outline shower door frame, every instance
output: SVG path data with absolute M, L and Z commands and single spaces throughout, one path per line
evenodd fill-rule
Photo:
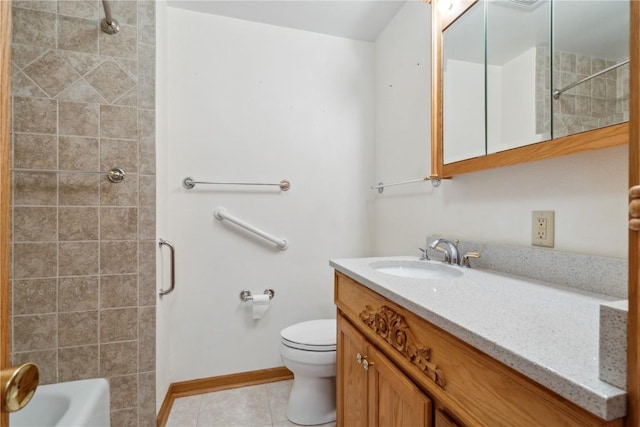
M 11 148 L 10 139 L 11 111 L 10 103 L 11 91 L 11 64 L 10 60 L 11 46 L 11 1 L 0 1 L 0 368 L 5 370 L 10 364 L 9 356 L 10 330 L 9 278 L 10 258 L 9 252 L 10 246 L 10 152 Z M 0 427 L 9 426 L 8 414 L 4 410 L 4 404 L 0 404 Z M 4 383 L 0 388 L 4 389 Z M 4 394 L 1 401 L 4 402 Z
M 628 406 L 627 426 L 640 426 L 640 284 L 640 232 L 629 230 L 628 257 L 629 265 L 628 294 L 629 301 L 628 324 L 627 382 Z M 630 94 L 629 105 L 630 109 L 629 162 L 629 188 L 640 185 L 640 0 L 630 0 Z

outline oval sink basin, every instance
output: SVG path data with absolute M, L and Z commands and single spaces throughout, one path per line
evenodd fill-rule
M 462 276 L 463 272 L 458 267 L 452 267 L 440 264 L 435 264 L 427 261 L 396 260 L 398 261 L 381 261 L 373 262 L 369 265 L 377 271 L 386 274 L 401 277 L 420 279 L 450 279 Z

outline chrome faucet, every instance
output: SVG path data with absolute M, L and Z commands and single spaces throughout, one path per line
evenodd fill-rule
M 460 261 L 459 254 L 456 242 L 441 238 L 436 240 L 429 245 L 430 248 L 444 253 L 444 258 L 443 262 L 450 264 L 460 265 Z
M 427 237 L 426 245 L 423 249 L 422 247 L 418 248 L 419 249 L 421 253 L 420 260 L 424 260 L 428 261 L 430 260 L 429 256 L 427 252 L 429 243 L 428 244 L 428 239 Z

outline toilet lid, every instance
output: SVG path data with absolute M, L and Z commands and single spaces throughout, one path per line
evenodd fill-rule
M 310 351 L 334 351 L 336 348 L 336 319 L 322 319 L 320 320 L 315 320 L 298 323 L 285 328 L 281 331 L 281 335 L 283 344 L 290 347 Z

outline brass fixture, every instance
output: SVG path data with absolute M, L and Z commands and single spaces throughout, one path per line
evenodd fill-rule
M 26 363 L 19 366 L 12 366 L 2 370 L 0 373 L 0 379 L 3 385 L 2 390 L 2 397 L 4 410 L 8 412 L 15 412 L 27 405 L 35 393 L 39 383 L 39 369 L 34 363 Z

